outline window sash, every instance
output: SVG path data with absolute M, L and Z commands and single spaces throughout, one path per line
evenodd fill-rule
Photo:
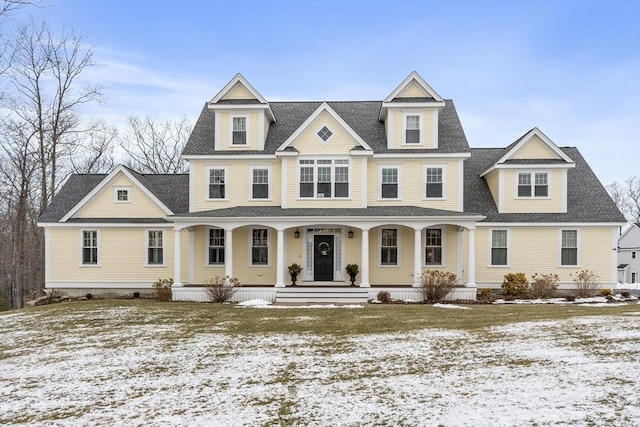
M 405 142 L 409 144 L 415 143 L 419 143 L 420 135 L 420 116 L 416 115 L 407 115 L 406 118 Z
M 398 259 L 397 253 L 398 251 L 398 229 L 381 229 L 381 265 L 397 265 Z
M 149 230 L 148 233 L 148 237 L 147 264 L 151 265 L 158 264 L 163 264 L 163 231 L 159 230 Z
M 443 168 L 426 168 L 426 181 L 425 198 L 443 198 Z
M 534 191 L 535 197 L 548 197 L 548 190 L 547 173 L 535 173 L 535 182 Z
M 232 144 L 234 145 L 242 145 L 246 144 L 246 117 L 233 117 Z
M 574 266 L 578 264 L 577 260 L 578 250 L 577 234 L 577 230 L 562 230 L 561 245 L 561 265 Z
M 94 230 L 90 231 L 83 231 L 82 263 L 89 265 L 96 265 L 98 262 L 97 234 L 97 231 Z
M 225 231 L 222 229 L 211 228 L 213 229 L 209 229 L 209 242 L 208 253 L 209 251 L 208 264 L 211 265 L 217 265 L 224 264 L 225 259 L 224 257 L 225 253 L 224 249 L 225 243 Z
M 252 265 L 268 265 L 268 229 L 254 229 L 252 232 Z
M 128 201 L 128 190 L 117 190 L 117 201 Z
M 225 199 L 225 169 L 210 169 L 209 174 L 209 199 Z
M 535 174 L 527 173 L 518 173 L 518 185 L 517 187 L 518 197 L 548 197 L 548 173 L 544 172 L 534 173 Z
M 425 265 L 442 265 L 442 229 L 426 229 L 425 234 L 426 234 L 425 243 Z
M 508 235 L 507 230 L 492 230 L 492 236 L 491 259 L 491 265 L 500 265 L 504 266 L 507 265 L 508 241 Z
M 328 159 L 320 159 L 316 161 L 312 160 L 300 160 L 299 165 L 299 197 L 304 198 L 344 198 L 349 197 L 349 190 L 350 186 L 349 177 L 349 160 L 343 159 L 332 160 Z
M 269 197 L 268 174 L 268 169 L 253 169 L 252 188 L 252 198 L 257 199 L 266 199 Z

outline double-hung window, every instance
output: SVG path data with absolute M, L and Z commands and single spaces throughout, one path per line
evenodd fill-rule
M 577 230 L 561 230 L 561 266 L 578 266 L 578 234 Z
M 534 173 L 518 173 L 518 197 L 548 197 L 548 174 L 545 172 L 538 172 Z
M 255 266 L 268 265 L 268 229 L 252 229 L 251 252 L 251 264 Z
M 225 199 L 226 195 L 226 181 L 225 177 L 226 173 L 226 170 L 222 168 L 210 168 L 209 171 L 209 199 Z
M 97 230 L 82 230 L 82 265 L 98 265 L 98 235 Z
M 507 230 L 491 230 L 491 266 L 504 266 L 508 265 L 508 234 Z
M 425 198 L 443 198 L 443 168 L 437 167 L 427 167 L 425 173 L 426 183 Z
M 316 160 L 306 159 L 302 159 L 299 163 L 299 198 L 345 198 L 349 197 L 350 161 L 347 159 L 320 159 Z
M 420 144 L 420 115 L 407 115 L 405 121 L 406 119 L 405 136 L 405 143 L 410 144 Z
M 425 243 L 425 265 L 429 266 L 433 266 L 442 265 L 442 249 L 443 245 L 442 236 L 442 229 L 438 228 L 427 228 L 425 231 L 426 236 Z
M 382 228 L 381 231 L 381 257 L 380 259 L 381 265 L 392 266 L 398 265 L 398 229 L 386 229 Z
M 381 198 L 386 199 L 398 199 L 398 167 L 389 168 L 383 167 L 381 170 Z
M 209 231 L 208 258 L 208 265 L 220 265 L 224 264 L 225 247 L 225 230 L 218 228 L 210 228 Z
M 127 189 L 116 189 L 116 201 L 119 202 L 128 202 L 129 200 L 129 190 Z
M 265 168 L 253 168 L 252 171 L 252 199 L 269 199 L 269 169 Z
M 147 265 L 164 265 L 163 248 L 164 248 L 163 241 L 163 230 L 149 230 L 147 238 Z
M 247 129 L 246 125 L 247 117 L 233 117 L 232 122 L 233 129 L 232 132 L 232 145 L 247 145 Z

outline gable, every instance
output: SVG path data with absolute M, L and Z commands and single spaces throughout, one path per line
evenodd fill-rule
M 403 89 L 399 92 L 396 98 L 412 98 L 431 97 L 431 94 L 427 93 L 425 89 L 417 84 L 415 80 L 413 80 Z
M 237 82 L 222 98 L 222 100 L 258 100 L 241 82 Z
M 619 238 L 618 243 L 619 248 L 640 248 L 640 227 L 634 224 L 629 227 Z
M 509 158 L 514 160 L 521 159 L 561 159 L 558 154 L 549 149 L 549 147 L 539 136 L 535 135 L 529 139 L 512 154 Z
M 114 176 L 106 178 L 107 182 L 98 187 L 98 191 L 89 198 L 76 212 L 72 214 L 71 218 L 162 218 L 168 214 L 147 192 L 142 189 L 139 183 L 133 180 L 122 171 L 118 171 Z M 128 201 L 118 201 L 116 195 L 117 189 L 127 190 L 128 194 Z
M 355 147 L 359 145 L 355 138 L 345 130 L 341 124 L 332 116 L 328 112 L 324 111 L 313 120 L 306 127 L 292 142 L 290 146 L 294 148 L 301 154 L 320 154 L 324 153 L 339 154 L 347 154 Z M 324 128 L 332 134 L 325 141 L 319 134 Z

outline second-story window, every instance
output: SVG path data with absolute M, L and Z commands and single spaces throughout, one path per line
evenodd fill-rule
M 545 172 L 539 172 L 535 173 L 518 173 L 518 197 L 548 197 L 548 174 Z
M 269 170 L 265 168 L 256 168 L 252 170 L 252 199 L 269 199 L 269 186 L 268 182 L 269 180 L 268 173 L 269 175 Z
M 226 196 L 225 171 L 225 169 L 219 168 L 213 168 L 209 170 L 209 199 L 224 199 Z
M 410 144 L 418 144 L 420 141 L 420 115 L 406 115 L 405 143 Z
M 312 160 L 302 159 L 299 164 L 299 198 L 345 198 L 349 197 L 349 159 L 335 159 L 337 160 L 325 159 Z
M 426 179 L 426 183 L 425 198 L 443 198 L 443 169 L 436 167 L 428 167 L 425 172 Z
M 398 168 L 395 167 L 391 168 L 381 168 L 381 198 L 386 199 L 398 199 Z
M 234 117 L 233 120 L 232 145 L 244 145 L 247 143 L 246 126 L 246 117 Z

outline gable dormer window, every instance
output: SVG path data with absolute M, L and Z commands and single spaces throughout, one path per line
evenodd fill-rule
M 405 144 L 420 144 L 420 115 L 405 115 Z
M 518 173 L 518 197 L 548 197 L 549 192 L 548 187 L 548 174 L 545 172 L 539 172 L 535 173 Z
M 326 142 L 332 137 L 333 133 L 327 126 L 323 126 L 318 132 L 317 135 L 324 141 L 322 142 Z
M 232 145 L 247 145 L 247 117 L 233 117 L 233 121 L 232 126 L 233 126 L 232 137 Z

